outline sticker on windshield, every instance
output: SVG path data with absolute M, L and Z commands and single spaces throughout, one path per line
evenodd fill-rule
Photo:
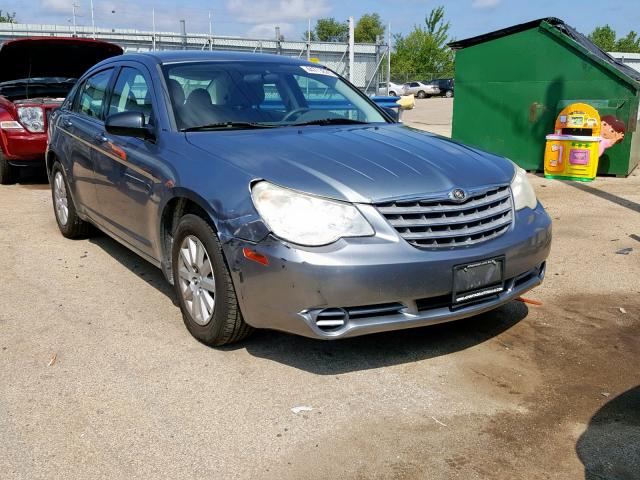
M 331 71 L 327 69 L 322 67 L 308 66 L 301 66 L 302 69 L 308 73 L 313 74 L 324 75 L 329 76 L 336 77 L 336 74 L 335 74 Z

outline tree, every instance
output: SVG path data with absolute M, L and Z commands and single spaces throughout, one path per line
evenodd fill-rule
M 616 39 L 616 32 L 608 25 L 600 26 L 595 28 L 592 33 L 588 37 L 589 39 L 603 50 L 606 51 L 612 51 L 615 49 Z
M 329 18 L 324 18 L 318 19 L 315 26 L 311 32 L 311 40 L 315 41 L 334 42 L 346 42 L 348 39 L 348 34 L 349 28 L 347 22 L 340 22 L 331 17 Z M 306 40 L 308 32 L 305 32 L 303 39 Z
M 361 17 L 356 24 L 354 30 L 355 42 L 362 43 L 376 43 L 378 37 L 382 37 L 384 35 L 385 29 L 379 14 L 375 13 L 370 14 L 366 14 Z
M 4 12 L 0 9 L 0 23 L 16 23 L 16 16 L 15 12 L 13 13 L 8 12 Z
M 450 40 L 449 35 L 450 22 L 444 20 L 444 7 L 440 6 L 433 9 L 425 19 L 425 26 L 414 26 L 413 30 L 406 36 L 399 34 L 394 37 L 395 51 L 391 58 L 391 67 L 394 78 L 404 81 L 409 79 L 422 80 L 428 79 L 434 75 L 443 76 L 453 76 L 453 53 L 447 44 Z
M 635 31 L 630 31 L 626 37 L 621 38 L 616 41 L 615 48 L 612 50 L 618 52 L 636 53 L 640 53 L 640 39 Z

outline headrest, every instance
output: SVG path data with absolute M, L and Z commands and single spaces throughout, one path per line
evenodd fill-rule
M 189 95 L 186 102 L 188 104 L 197 104 L 202 105 L 211 106 L 212 102 L 211 101 L 211 97 L 207 90 L 199 88 L 192 91 Z
M 185 96 L 184 91 L 182 87 L 178 81 L 174 79 L 168 79 L 168 87 L 170 95 L 173 100 L 175 104 L 180 106 L 184 104 L 185 100 Z

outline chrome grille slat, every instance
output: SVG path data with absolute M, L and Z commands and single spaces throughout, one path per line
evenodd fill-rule
M 417 227 L 426 225 L 431 226 L 452 225 L 469 223 L 478 220 L 508 212 L 512 209 L 509 200 L 487 210 L 466 215 L 462 215 L 454 217 L 447 217 L 443 216 L 436 218 L 421 218 L 416 220 L 412 220 L 389 218 L 389 223 L 396 228 L 411 227 Z
M 489 240 L 505 233 L 514 221 L 513 205 L 509 185 L 491 188 L 473 195 L 464 202 L 458 204 L 447 198 L 405 201 L 401 200 L 381 203 L 375 206 L 378 210 L 406 241 L 419 248 L 447 248 L 471 245 Z
M 501 221 L 493 221 L 489 224 L 485 225 L 481 225 L 476 227 L 442 231 L 408 232 L 405 233 L 401 232 L 401 235 L 407 240 L 416 240 L 433 238 L 434 239 L 442 238 L 459 237 L 471 236 L 482 233 L 502 227 L 507 226 L 511 224 L 511 215 L 509 215 Z
M 510 199 L 510 192 L 507 186 L 506 191 L 502 189 L 492 190 L 493 194 L 483 194 L 475 197 L 461 204 L 455 203 L 447 199 L 443 199 L 439 201 L 424 200 L 411 202 L 403 201 L 382 203 L 377 206 L 378 210 L 384 215 L 391 214 L 410 214 L 444 212 L 450 212 L 482 207 L 500 200 Z

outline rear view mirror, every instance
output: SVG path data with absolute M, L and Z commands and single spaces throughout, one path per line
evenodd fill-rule
M 145 117 L 143 113 L 135 111 L 130 111 L 113 114 L 107 117 L 105 124 L 105 131 L 114 135 L 135 137 L 140 138 L 147 139 L 155 137 L 150 127 L 145 124 Z

